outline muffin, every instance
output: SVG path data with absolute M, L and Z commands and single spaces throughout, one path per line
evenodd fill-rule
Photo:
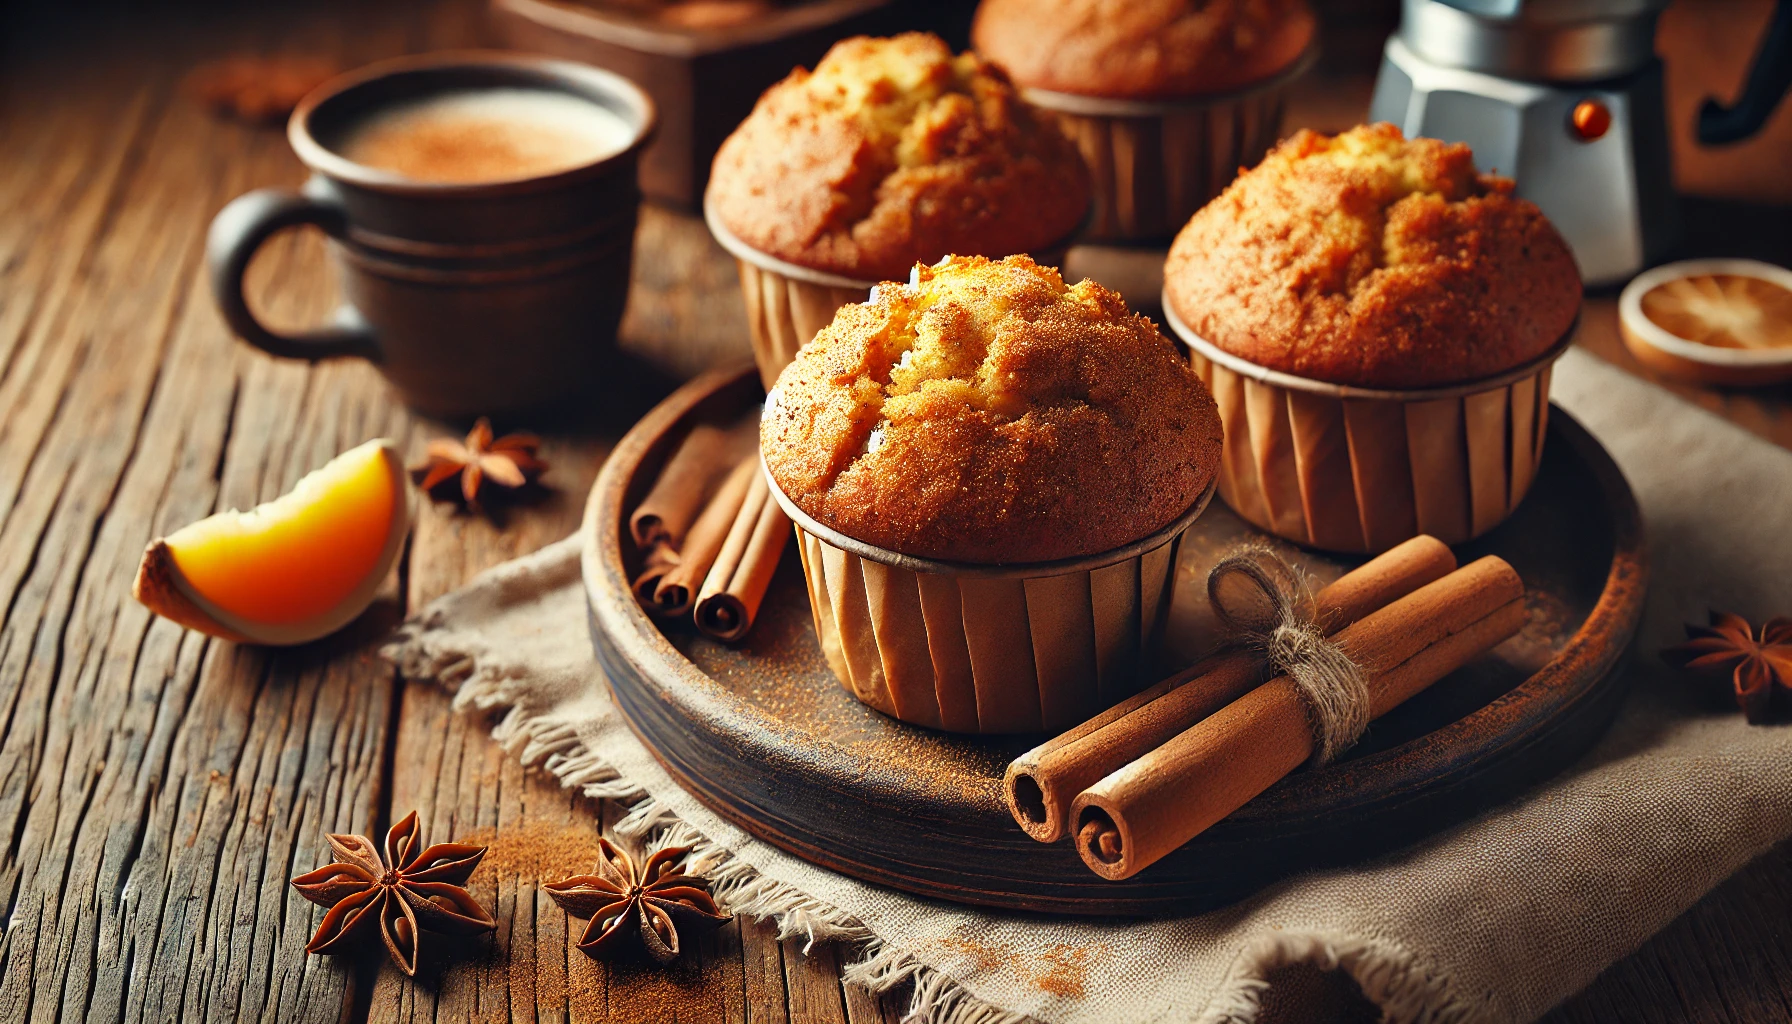
M 1012 732 L 1067 727 L 1135 691 L 1134 668 L 1161 628 L 1178 539 L 1212 493 L 1222 447 L 1220 420 L 1212 396 L 1149 319 L 1131 314 L 1118 295 L 1090 281 L 1067 286 L 1056 270 L 1016 255 L 999 261 L 961 256 L 914 268 L 908 284 L 880 284 L 867 303 L 845 306 L 780 375 L 761 422 L 761 453 L 774 494 L 796 521 L 822 645 L 841 680 L 868 703 L 903 720 L 961 731 Z
M 705 200 L 706 216 L 716 237 L 738 257 L 762 370 L 770 378 L 845 302 L 862 300 L 873 281 L 904 276 L 914 262 L 932 263 L 951 252 L 1003 256 L 1039 252 L 1062 245 L 1084 219 L 1090 198 L 1087 173 L 1075 148 L 1052 123 L 1025 104 L 1002 71 L 969 53 L 955 56 L 937 36 L 911 33 L 885 39 L 858 37 L 836 44 L 811 72 L 799 68 L 769 90 L 718 152 Z
M 1193 217 L 1176 239 L 1166 263 L 1166 293 L 1184 322 L 1201 338 L 1255 364 L 1331 383 L 1381 388 L 1423 388 L 1481 379 L 1533 360 L 1556 344 L 1577 315 L 1582 289 L 1572 256 L 1561 236 L 1534 204 L 1514 196 L 1512 180 L 1477 173 L 1469 146 L 1421 138 L 1406 141 L 1394 126 L 1379 123 L 1329 137 L 1302 130 Z
M 1404 137 L 1391 125 L 1377 124 L 1329 137 L 1303 131 L 1289 139 L 1195 215 L 1177 237 L 1166 262 L 1164 300 L 1169 325 L 1192 347 L 1194 366 L 1215 391 L 1231 438 L 1219 491 L 1247 519 L 1300 543 L 1342 550 L 1379 552 L 1421 531 L 1453 543 L 1484 533 L 1517 507 L 1534 475 L 1546 424 L 1548 366 L 1564 347 L 1578 314 L 1582 286 L 1568 245 L 1533 203 L 1514 197 L 1512 181 L 1476 172 L 1468 146 Z
M 972 39 L 976 51 L 1005 68 L 1030 102 L 1053 111 L 1079 145 L 1093 175 L 1096 197 L 1089 237 L 1119 241 L 1166 239 L 1198 208 L 1225 187 L 1239 166 L 1259 159 L 1276 137 L 1289 83 L 1311 63 L 1317 19 L 1304 0 L 982 0 L 973 22 Z
M 1295 62 L 1311 43 L 1316 24 L 1313 12 L 1299 0 L 982 0 L 975 17 L 971 38 L 978 52 L 1001 65 L 1023 86 L 1081 95 L 1119 99 L 1172 100 L 1232 91 L 1272 77 Z

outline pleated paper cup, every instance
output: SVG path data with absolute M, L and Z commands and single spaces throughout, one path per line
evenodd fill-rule
M 1164 320 L 1190 350 L 1192 364 L 1217 401 L 1226 435 L 1218 491 L 1228 506 L 1257 527 L 1301 545 L 1336 552 L 1377 554 L 1422 533 L 1454 545 L 1493 529 L 1516 509 L 1531 485 L 1543 454 L 1551 367 L 1571 342 L 1574 326 L 1544 355 L 1501 375 L 1455 386 L 1412 390 L 1379 390 L 1332 384 L 1268 369 L 1222 350 L 1194 334 L 1177 316 L 1165 291 Z
M 876 280 L 860 280 L 803 267 L 769 255 L 746 244 L 725 227 L 706 202 L 705 220 L 713 236 L 737 261 L 755 360 L 765 386 L 769 391 L 781 371 L 810 340 L 833 319 L 836 312 L 845 305 L 867 301 Z M 1037 263 L 1061 267 L 1069 244 L 1068 239 L 1033 254 Z
M 1022 90 L 1025 100 L 1056 115 L 1063 130 L 1079 147 L 1090 170 L 1094 193 L 1093 212 L 1083 240 L 1102 242 L 1158 241 L 1172 237 L 1195 212 L 1231 184 L 1241 166 L 1255 165 L 1277 140 L 1285 104 L 1292 85 L 1317 59 L 1317 46 L 1310 46 L 1298 59 L 1275 77 L 1235 92 L 1170 101 L 1140 101 L 1101 98 L 1039 89 Z
M 705 202 L 705 220 L 714 238 L 737 260 L 754 356 L 765 388 L 770 389 L 784 366 L 793 360 L 798 350 L 827 325 L 842 306 L 865 301 L 876 283 L 813 270 L 771 256 L 747 245 L 729 231 Z
M 1165 527 L 1134 543 L 1092 556 L 1038 563 L 988 565 L 917 558 L 855 540 L 812 520 L 771 481 L 771 493 L 794 521 L 817 634 L 831 670 L 860 701 L 901 721 L 953 732 L 991 734 L 1061 731 L 1138 692 L 1161 637 L 1170 604 L 1180 541 L 1215 493 L 1212 482 L 1189 509 Z

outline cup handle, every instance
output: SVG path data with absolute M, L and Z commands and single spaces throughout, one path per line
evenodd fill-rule
M 278 187 L 248 192 L 226 205 L 213 219 L 207 239 L 207 262 L 214 296 L 229 326 L 246 342 L 275 356 L 313 361 L 338 356 L 358 356 L 378 363 L 381 355 L 370 328 L 354 308 L 346 305 L 338 311 L 335 324 L 291 334 L 276 333 L 259 322 L 251 311 L 243 291 L 243 277 L 253 255 L 264 242 L 283 228 L 311 224 L 340 239 L 346 232 L 345 212 L 333 198 Z

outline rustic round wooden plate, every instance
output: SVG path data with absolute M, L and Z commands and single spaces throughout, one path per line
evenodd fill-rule
M 586 512 L 584 569 L 595 649 L 630 726 L 677 780 L 708 806 L 747 831 L 808 860 L 866 880 L 932 897 L 1003 908 L 1080 914 L 1162 914 L 1221 906 L 1295 870 L 1351 861 L 1396 848 L 1493 805 L 1561 769 L 1602 733 L 1622 693 L 1616 666 L 1638 623 L 1646 581 L 1642 532 L 1635 500 L 1610 457 L 1586 431 L 1558 409 L 1552 411 L 1546 455 L 1530 495 L 1509 522 L 1457 552 L 1464 561 L 1491 552 L 1510 560 L 1527 582 L 1530 621 L 1521 634 L 1376 722 L 1348 759 L 1326 769 L 1295 773 L 1177 852 L 1124 883 L 1101 881 L 1082 865 L 1068 843 L 1042 845 L 1026 837 L 1004 809 L 999 788 L 1005 765 L 1041 737 L 976 738 L 899 724 L 859 703 L 832 677 L 817 645 L 795 548 L 788 549 L 753 633 L 740 648 L 713 643 L 682 624 L 662 627 L 638 608 L 627 587 L 639 559 L 627 540 L 626 515 L 645 493 L 676 440 L 695 422 L 731 423 L 756 414 L 762 397 L 756 373 L 745 367 L 697 379 L 665 400 L 620 442 L 594 486 Z M 1183 544 L 1164 670 L 1186 663 L 1213 639 L 1201 583 L 1217 554 L 1256 532 L 1217 502 L 1194 525 Z M 1353 562 L 1280 546 L 1322 580 L 1333 579 Z

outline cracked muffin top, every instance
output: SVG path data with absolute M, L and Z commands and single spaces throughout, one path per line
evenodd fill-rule
M 1004 67 L 1021 86 L 1083 95 L 1127 99 L 1174 99 L 1230 91 L 1270 78 L 1296 61 L 1313 39 L 1317 20 L 1305 0 L 982 0 L 975 17 L 971 38 L 978 52 Z
M 1191 330 L 1217 347 L 1261 366 L 1331 383 L 1396 389 L 1441 386 L 1494 376 L 1543 355 L 1571 328 L 1583 291 L 1576 265 L 1564 240 L 1534 204 L 1514 196 L 1510 179 L 1476 173 L 1469 147 L 1425 138 L 1406 139 L 1391 125 L 1376 123 L 1331 138 L 1303 130 L 1285 141 L 1194 216 L 1175 239 L 1165 269 L 1167 301 Z
M 1151 320 L 1131 313 L 1119 295 L 1088 280 L 1067 287 L 1057 271 L 1017 255 L 1000 261 L 953 256 L 932 267 L 916 266 L 908 284 L 880 284 L 867 303 L 845 306 L 782 373 L 768 398 L 760 436 L 765 464 L 777 486 L 814 520 L 865 543 L 916 556 L 976 563 L 1036 562 L 1093 554 L 1143 539 L 1189 509 L 1217 475 L 1223 434 L 1214 399 Z
M 1087 171 L 1076 148 L 1051 121 L 1021 101 L 1005 73 L 971 53 L 954 56 L 941 38 L 909 32 L 892 38 L 855 37 L 836 44 L 810 73 L 800 67 L 768 91 L 718 152 L 705 199 L 713 215 L 747 246 L 800 266 L 866 280 L 902 277 L 915 262 L 932 263 L 949 253 L 980 253 L 998 257 L 1047 248 L 1075 231 L 1086 213 L 1090 192 Z

